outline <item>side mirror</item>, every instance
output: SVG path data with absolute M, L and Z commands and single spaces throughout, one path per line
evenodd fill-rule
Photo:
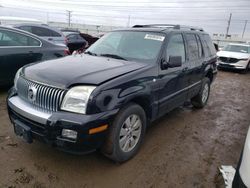
M 182 57 L 180 56 L 170 56 L 169 58 L 169 62 L 167 62 L 164 60 L 163 59 L 161 65 L 162 69 L 165 69 L 177 67 L 181 67 L 182 63 Z

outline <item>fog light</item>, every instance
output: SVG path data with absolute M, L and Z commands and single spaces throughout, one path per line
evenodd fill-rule
M 77 137 L 77 132 L 69 129 L 63 129 L 62 132 L 62 136 L 68 138 L 72 139 L 76 139 Z

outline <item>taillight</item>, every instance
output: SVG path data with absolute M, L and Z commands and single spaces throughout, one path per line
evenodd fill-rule
M 67 56 L 67 55 L 71 55 L 71 54 L 68 48 L 64 49 L 64 55 Z
M 66 46 L 68 44 L 68 40 L 66 37 L 64 39 L 65 41 Z

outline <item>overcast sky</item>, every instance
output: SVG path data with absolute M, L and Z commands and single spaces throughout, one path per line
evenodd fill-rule
M 154 0 L 122 0 L 88 0 L 84 1 L 78 0 L 25 0 L 0 0 L 0 16 L 12 16 L 36 18 L 45 22 L 48 21 L 54 21 L 67 22 L 67 10 L 72 11 L 72 22 L 83 24 L 104 25 L 124 26 L 137 24 L 160 23 L 176 23 L 190 25 L 200 26 L 211 33 L 225 33 L 230 13 L 232 13 L 232 20 L 229 33 L 232 34 L 236 33 L 241 34 L 244 26 L 245 20 L 249 20 L 246 33 L 250 34 L 250 0 Z

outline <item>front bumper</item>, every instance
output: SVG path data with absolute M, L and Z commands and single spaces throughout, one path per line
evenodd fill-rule
M 232 69 L 245 70 L 247 68 L 248 64 L 248 62 L 246 61 L 240 61 L 236 63 L 227 63 L 219 61 L 218 62 L 218 67 L 221 68 L 228 69 Z
M 58 111 L 51 113 L 44 111 L 35 108 L 15 94 L 12 89 L 9 93 L 7 103 L 9 116 L 11 121 L 14 126 L 16 123 L 25 125 L 26 127 L 30 128 L 31 132 L 32 139 L 41 141 L 57 148 L 64 151 L 72 153 L 88 153 L 94 151 L 100 147 L 104 142 L 107 130 L 94 134 L 89 134 L 89 130 L 103 125 L 110 125 L 114 117 L 118 110 L 114 110 L 96 114 L 90 115 L 85 115 L 67 112 Z M 75 140 L 67 138 L 61 136 L 62 129 L 68 129 L 73 130 L 77 132 L 77 139 Z

